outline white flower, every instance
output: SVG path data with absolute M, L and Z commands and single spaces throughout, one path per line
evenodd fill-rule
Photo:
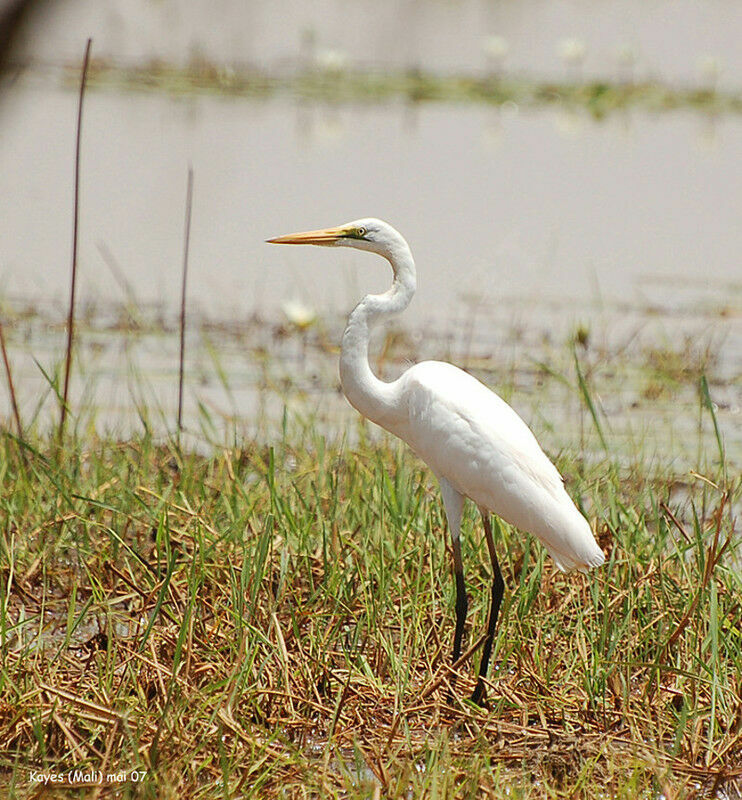
M 483 50 L 487 56 L 496 61 L 502 61 L 507 55 L 509 51 L 509 43 L 504 37 L 497 35 L 493 35 L 485 37 L 483 44 Z
M 326 49 L 318 50 L 315 56 L 315 65 L 325 72 L 334 73 L 338 73 L 343 71 L 347 67 L 348 61 L 348 57 L 346 53 L 340 50 Z
M 587 51 L 586 45 L 582 40 L 575 38 L 566 38 L 559 41 L 557 45 L 557 53 L 562 60 L 567 64 L 574 65 L 579 65 L 585 58 Z
M 311 326 L 316 320 L 317 316 L 315 309 L 308 305 L 297 299 L 286 300 L 282 305 L 283 312 L 290 323 L 301 330 L 304 330 Z
M 715 82 L 718 78 L 721 71 L 721 63 L 719 59 L 712 55 L 705 55 L 698 58 L 697 63 L 698 70 L 702 78 L 710 82 Z

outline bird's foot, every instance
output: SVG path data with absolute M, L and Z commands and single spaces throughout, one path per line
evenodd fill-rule
M 478 680 L 474 690 L 471 696 L 471 701 L 482 708 L 489 708 L 486 699 L 486 692 L 484 684 L 481 680 Z

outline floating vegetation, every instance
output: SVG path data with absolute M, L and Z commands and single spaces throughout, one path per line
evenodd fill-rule
M 290 72 L 274 73 L 249 65 L 229 66 L 200 59 L 182 67 L 157 61 L 139 65 L 124 65 L 102 60 L 91 62 L 89 81 L 91 88 L 167 92 L 175 94 L 210 92 L 240 97 L 264 98 L 283 95 L 312 100 L 342 102 L 377 102 L 395 100 L 413 103 L 432 102 L 465 102 L 496 105 L 512 103 L 525 107 L 561 105 L 585 109 L 598 120 L 612 112 L 635 107 L 654 112 L 663 112 L 686 108 L 713 114 L 742 112 L 742 93 L 722 91 L 714 87 L 678 87 L 650 81 L 643 82 L 600 80 L 581 80 L 577 74 L 562 82 L 508 74 L 499 71 L 481 75 L 442 74 L 416 69 L 402 71 L 360 70 L 338 63 L 330 69 L 316 63 Z M 71 64 L 65 72 L 65 81 L 73 85 L 79 68 Z

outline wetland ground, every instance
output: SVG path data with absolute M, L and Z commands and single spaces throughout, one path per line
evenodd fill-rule
M 283 62 L 286 41 L 267 23 L 253 45 L 271 47 L 273 69 L 238 63 L 207 47 L 182 60 L 141 53 L 117 60 L 115 43 L 148 44 L 113 14 L 91 76 L 83 136 L 81 282 L 67 429 L 57 436 L 64 353 L 70 170 L 75 107 L 68 37 L 44 39 L 46 54 L 6 75 L 0 170 L 14 190 L 0 195 L 3 328 L 22 429 L 15 427 L 4 373 L 0 458 L 0 785 L 7 797 L 256 798 L 742 798 L 742 289 L 738 269 L 740 104 L 737 37 L 728 41 L 732 72 L 693 83 L 684 63 L 673 81 L 655 73 L 598 75 L 594 63 L 545 75 L 436 62 L 436 48 L 419 43 L 420 63 L 347 63 L 319 48 Z M 488 557 L 471 508 L 464 523 L 464 557 L 470 593 L 467 654 L 450 694 L 454 591 L 442 504 L 432 477 L 405 447 L 358 418 L 339 393 L 336 364 L 344 310 L 389 277 L 372 259 L 327 266 L 319 253 L 266 254 L 266 236 L 369 214 L 389 217 L 412 239 L 422 283 L 411 313 L 374 339 L 372 366 L 387 379 L 424 357 L 450 359 L 495 388 L 527 421 L 561 471 L 608 557 L 604 567 L 588 576 L 559 574 L 533 539 L 500 524 L 497 547 L 507 587 L 485 710 L 468 703 L 489 596 Z M 184 431 L 177 431 L 178 377 L 177 295 L 185 166 L 191 162 L 196 182 L 186 345 Z M 412 5 L 411 20 L 449 15 L 454 4 Z M 141 12 L 158 15 L 174 43 L 183 35 L 162 2 Z M 462 30 L 481 35 L 476 9 L 463 2 Z M 482 57 L 461 41 L 449 59 Z M 713 39 L 722 40 L 733 27 L 718 17 Z M 635 30 L 652 42 L 658 22 Z M 369 37 L 383 53 L 388 39 Z

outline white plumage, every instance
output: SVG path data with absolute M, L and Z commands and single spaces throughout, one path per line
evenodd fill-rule
M 453 652 L 454 663 L 459 656 L 467 606 L 460 546 L 460 527 L 464 496 L 470 498 L 481 509 L 494 575 L 490 614 L 474 701 L 481 702 L 503 588 L 503 583 L 495 552 L 488 512 L 493 512 L 520 529 L 531 532 L 544 544 L 560 570 L 585 569 L 601 565 L 605 559 L 587 522 L 565 491 L 562 478 L 524 422 L 508 404 L 474 377 L 447 362 L 427 361 L 413 366 L 394 382 L 383 382 L 374 375 L 367 360 L 371 328 L 381 319 L 405 310 L 416 289 L 416 271 L 411 252 L 405 239 L 387 223 L 370 217 L 332 228 L 282 236 L 268 241 L 274 243 L 356 247 L 379 254 L 390 262 L 395 277 L 390 289 L 381 295 L 366 295 L 350 314 L 343 338 L 340 359 L 340 376 L 345 396 L 359 412 L 404 440 L 430 467 L 439 480 L 451 534 L 457 582 L 457 621 Z
M 445 478 L 454 490 L 521 529 L 532 533 L 544 544 L 560 570 L 584 569 L 601 565 L 605 559 L 594 539 L 589 525 L 565 491 L 561 476 L 542 450 L 533 434 L 516 412 L 496 394 L 471 375 L 448 363 L 429 361 L 412 366 L 394 385 L 406 406 L 407 419 L 389 429 L 409 444 L 439 478 Z

